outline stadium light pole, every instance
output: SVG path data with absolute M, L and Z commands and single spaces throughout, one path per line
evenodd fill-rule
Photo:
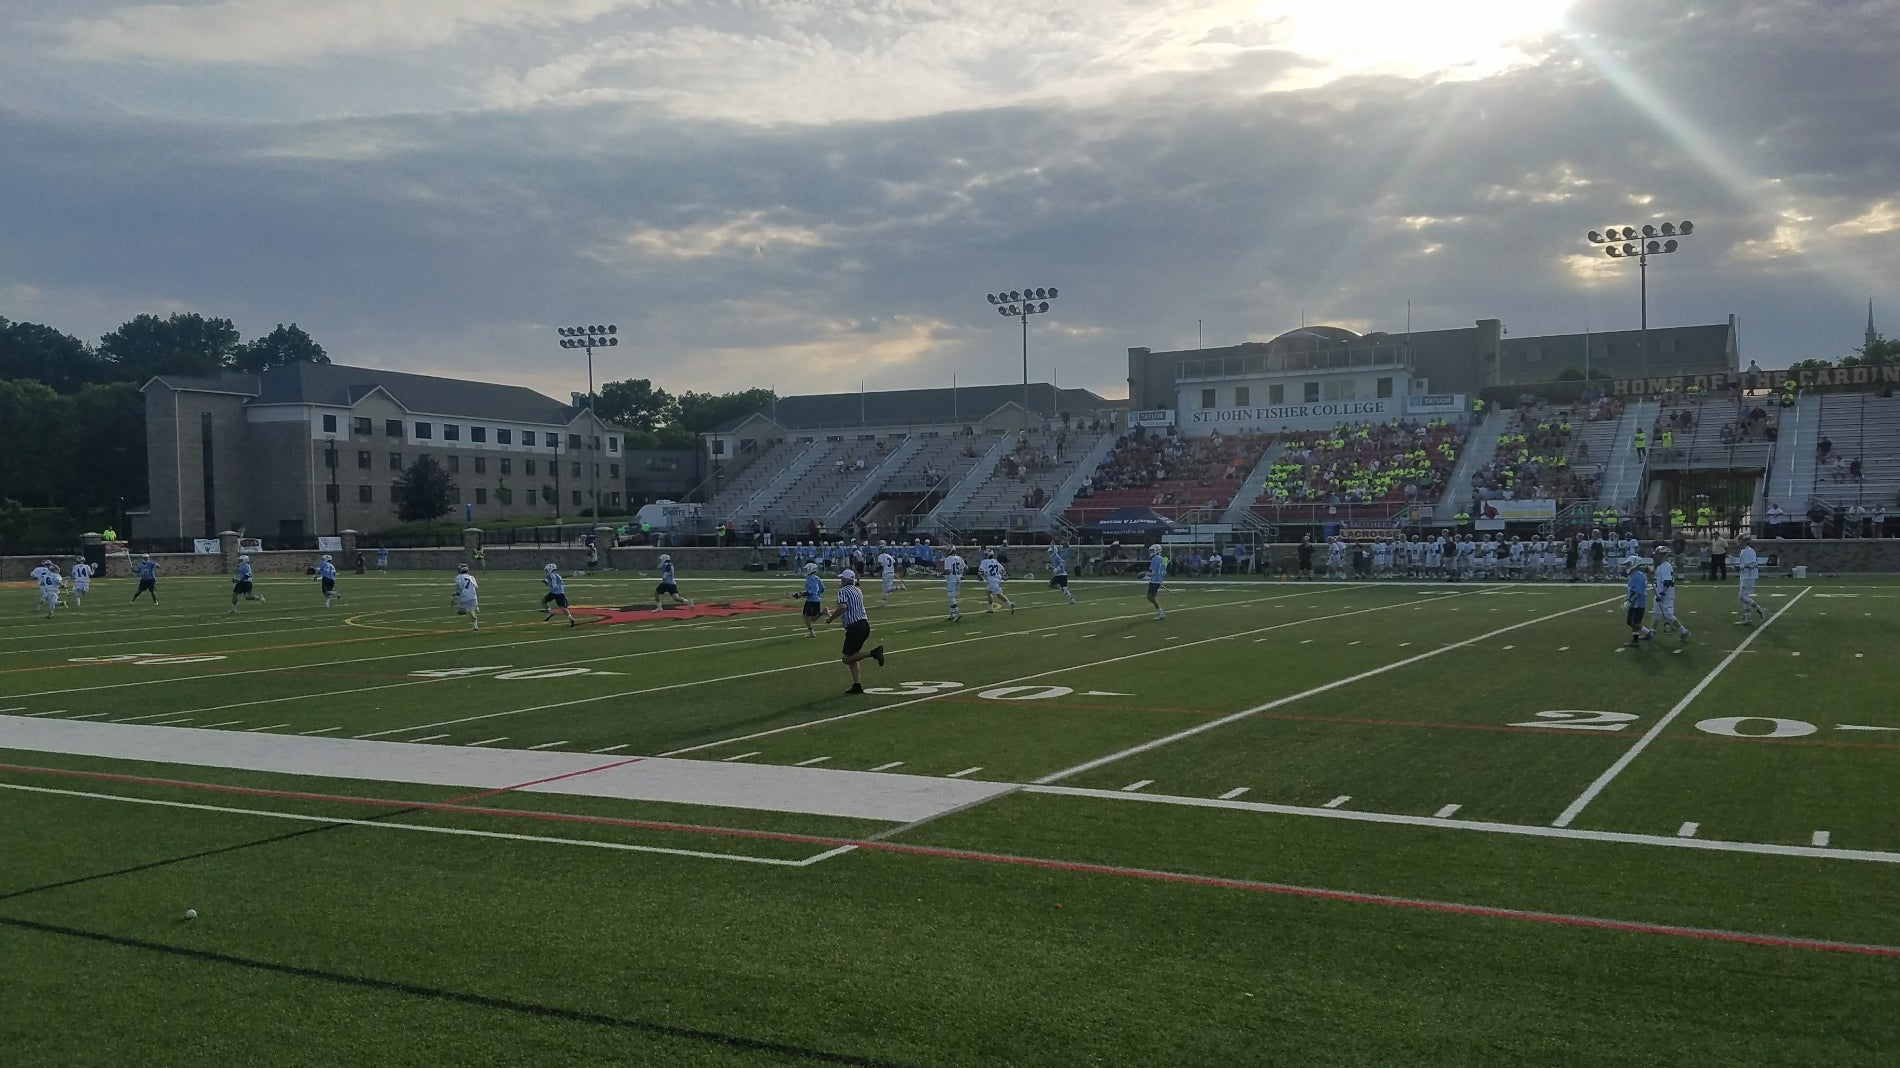
M 599 421 L 594 409 L 595 401 L 592 359 L 594 349 L 618 346 L 617 324 L 557 328 L 562 349 L 585 348 L 587 355 L 588 380 L 587 405 L 590 428 L 589 442 L 592 446 L 599 437 Z M 599 527 L 598 447 L 589 448 L 590 490 L 592 501 L 592 526 Z
M 1647 292 L 1646 275 L 1648 256 L 1671 254 L 1679 251 L 1680 241 L 1693 233 L 1694 224 L 1686 220 L 1680 223 L 1645 224 L 1639 228 L 1628 226 L 1611 226 L 1601 232 L 1593 230 L 1586 233 L 1586 241 L 1601 247 L 1610 258 L 1624 261 L 1635 259 L 1639 266 L 1640 319 L 1639 344 L 1642 376 L 1647 378 L 1649 374 L 1649 357 L 1647 345 Z
M 1058 290 L 1054 288 L 1027 289 L 995 292 L 987 295 L 987 302 L 996 308 L 999 314 L 1006 317 L 1019 317 L 1022 325 L 1022 377 L 1025 430 L 1029 424 L 1030 412 L 1027 349 L 1027 326 L 1030 315 L 1049 313 L 1050 301 L 1057 298 Z

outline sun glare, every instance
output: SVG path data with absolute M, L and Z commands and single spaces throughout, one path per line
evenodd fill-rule
M 1520 45 L 1559 28 L 1574 0 L 1447 0 L 1435 3 L 1416 0 L 1276 0 L 1255 9 L 1258 20 L 1279 25 L 1278 45 L 1321 63 L 1308 77 L 1316 83 L 1351 74 L 1386 73 L 1464 78 L 1485 77 L 1532 60 Z

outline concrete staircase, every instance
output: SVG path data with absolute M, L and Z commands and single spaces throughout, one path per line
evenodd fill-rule
M 1252 507 L 1264 491 L 1265 476 L 1284 451 L 1284 445 L 1275 440 L 1265 451 L 1256 466 L 1244 479 L 1241 487 L 1222 514 L 1221 522 L 1234 525 L 1240 525 L 1247 522 Z
M 1472 496 L 1471 480 L 1475 472 L 1496 457 L 1497 438 L 1510 424 L 1512 413 L 1492 406 L 1472 428 L 1467 437 L 1464 451 L 1449 476 L 1446 490 L 1433 508 L 1432 521 L 1436 524 L 1449 524 L 1460 510 L 1469 508 Z
M 1639 429 L 1646 431 L 1654 446 L 1653 425 L 1660 409 L 1659 401 L 1652 399 L 1630 401 L 1619 421 L 1597 500 L 1598 507 L 1628 510 L 1635 505 L 1643 484 L 1647 467 L 1645 458 L 1637 454 L 1634 444 L 1634 434 Z
M 882 488 L 894 479 L 923 448 L 925 439 L 915 434 L 906 438 L 886 455 L 863 479 L 850 489 L 840 502 L 826 516 L 824 521 L 828 529 L 839 529 L 869 503 Z

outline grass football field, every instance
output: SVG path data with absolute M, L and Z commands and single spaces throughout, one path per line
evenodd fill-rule
M 304 577 L 268 577 L 234 616 L 223 579 L 161 578 L 161 602 L 131 604 L 127 581 L 97 582 L 84 606 L 41 619 L 28 588 L 0 589 L 0 1056 L 10 1065 L 1564 1065 L 1900 1064 L 1900 584 L 1885 579 L 1764 580 L 1765 624 L 1737 626 L 1732 585 L 1688 584 L 1678 606 L 1693 635 L 1627 647 L 1620 584 L 1170 582 L 1158 621 L 1133 580 L 1075 581 L 1076 605 L 1033 580 L 1011 582 L 1018 611 L 984 615 L 980 584 L 965 584 L 963 621 L 946 623 L 942 584 L 916 580 L 871 613 L 888 665 L 864 664 L 868 695 L 847 696 L 836 627 L 806 638 L 788 577 L 681 575 L 697 609 L 650 613 L 651 576 L 570 576 L 579 627 L 541 620 L 538 573 L 485 573 L 479 631 L 451 613 L 446 574 L 344 575 L 331 609 Z

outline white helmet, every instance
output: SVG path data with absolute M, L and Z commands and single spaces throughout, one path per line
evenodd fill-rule
M 142 553 L 140 559 L 149 561 L 151 557 L 149 553 Z
M 458 565 L 458 573 L 467 573 L 469 570 L 469 565 L 465 563 Z
M 53 567 L 52 559 L 48 558 L 43 560 L 41 566 L 46 567 Z
M 986 558 L 994 558 L 996 554 L 994 548 L 985 548 L 982 555 Z
M 853 570 L 847 568 L 841 571 L 838 576 L 839 581 L 843 583 L 848 583 L 855 582 L 857 576 Z
M 1652 552 L 1654 556 L 1660 558 L 1670 555 L 1670 548 L 1664 544 L 1657 544 Z
M 553 572 L 557 570 L 557 565 L 552 562 L 544 564 L 544 571 L 549 572 Z
M 329 554 L 325 554 L 320 558 L 324 562 L 329 562 L 333 559 Z
M 1158 544 L 1151 544 L 1148 548 L 1148 555 L 1153 556 L 1157 556 L 1162 554 L 1162 546 Z
M 670 562 L 670 555 L 665 553 L 659 554 L 658 561 L 661 563 L 665 563 Z
M 803 572 L 808 575 L 817 574 L 820 570 L 819 565 L 815 562 L 807 562 L 803 567 Z
M 242 554 L 238 557 L 238 561 L 242 563 L 248 563 L 251 558 L 247 555 Z

